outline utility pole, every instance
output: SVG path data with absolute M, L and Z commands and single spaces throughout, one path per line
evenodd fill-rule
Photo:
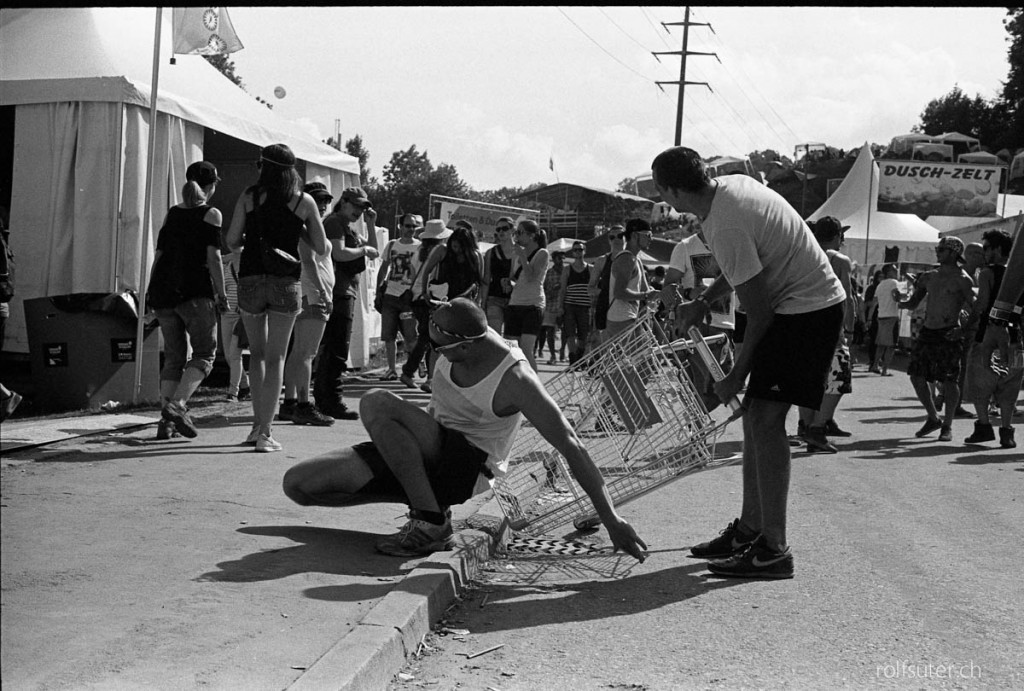
M 690 26 L 708 26 L 714 34 L 713 28 L 709 23 L 699 22 L 690 22 L 690 6 L 685 7 L 684 22 L 674 22 L 668 23 L 662 22 L 662 26 L 669 32 L 668 26 L 683 26 L 682 50 L 678 51 L 669 51 L 651 52 L 660 63 L 659 55 L 679 55 L 681 59 L 680 64 L 680 76 L 678 81 L 657 81 L 656 83 L 659 87 L 663 84 L 671 84 L 678 85 L 678 102 L 675 135 L 675 146 L 679 146 L 681 142 L 681 134 L 683 118 L 685 86 L 690 85 L 705 85 L 713 94 L 713 90 L 707 82 L 695 82 L 686 80 L 686 64 L 688 55 L 705 55 L 714 56 L 721 63 L 716 53 L 697 52 L 688 50 L 688 35 Z

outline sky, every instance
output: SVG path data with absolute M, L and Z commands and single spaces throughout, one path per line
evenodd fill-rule
M 652 56 L 651 51 L 680 51 L 684 27 L 660 24 L 684 21 L 683 7 L 494 6 L 490 7 L 401 7 L 231 7 L 228 12 L 245 49 L 230 56 L 248 91 L 273 103 L 276 114 L 304 125 L 320 140 L 334 135 L 338 120 L 342 142 L 359 133 L 369 154 L 370 173 L 378 178 L 393 153 L 416 145 L 435 164 L 453 164 L 464 181 L 477 190 L 562 181 L 612 190 L 624 178 L 648 172 L 652 158 L 675 141 L 678 87 L 654 82 L 680 80 L 679 55 Z M 958 86 L 970 97 L 996 98 L 1008 73 L 1005 8 L 777 7 L 692 7 L 690 21 L 711 24 L 690 26 L 687 50 L 718 54 L 688 56 L 686 80 L 709 84 L 686 86 L 682 143 L 706 156 L 743 154 L 771 148 L 792 158 L 797 144 L 822 143 L 847 150 L 909 132 L 928 103 Z M 281 99 L 273 95 L 278 85 L 287 93 Z

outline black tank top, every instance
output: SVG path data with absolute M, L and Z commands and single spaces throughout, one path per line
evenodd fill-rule
M 984 340 L 984 336 L 987 324 L 989 318 L 988 314 L 995 301 L 1004 276 L 1006 267 L 1003 265 L 992 264 L 987 267 L 993 271 L 994 277 L 993 286 L 989 298 L 989 304 L 981 306 L 983 308 L 980 314 L 977 332 L 975 336 L 975 341 L 980 343 Z
M 506 278 L 510 278 L 512 261 L 511 257 L 507 257 L 502 249 L 501 245 L 496 245 L 492 250 L 490 254 L 490 281 L 488 294 L 491 296 L 507 298 L 511 292 L 506 290 L 501 281 Z
M 266 274 L 264 267 L 259 239 L 261 234 L 271 246 L 298 258 L 298 244 L 305 222 L 293 213 L 301 201 L 301 194 L 295 202 L 294 208 L 290 208 L 286 200 L 273 199 L 268 195 L 262 205 L 258 203 L 261 191 L 258 187 L 254 186 L 245 191 L 252 195 L 254 208 L 246 214 L 245 227 L 245 238 L 240 258 L 239 278 Z M 301 265 L 297 265 L 294 270 L 294 279 L 299 281 L 301 274 Z

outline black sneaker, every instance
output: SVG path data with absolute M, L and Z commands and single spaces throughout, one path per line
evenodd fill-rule
M 182 435 L 188 438 L 195 438 L 198 434 L 197 428 L 189 416 L 187 408 L 170 400 L 163 408 L 161 412 L 162 418 L 173 423 L 176 430 Z
M 827 420 L 824 426 L 826 436 L 845 437 L 851 437 L 852 433 L 845 431 L 838 427 L 838 426 L 834 420 Z
M 788 547 L 781 551 L 772 550 L 763 536 L 759 536 L 743 553 L 729 558 L 708 563 L 708 568 L 714 575 L 737 578 L 790 579 L 794 574 L 793 557 Z
M 968 444 L 979 444 L 990 441 L 994 441 L 996 437 L 993 427 L 990 423 L 983 423 L 976 421 L 974 424 L 974 431 L 972 435 L 964 439 L 964 442 Z
M 293 400 L 284 400 L 279 407 L 277 418 L 280 421 L 294 421 L 294 417 L 297 405 L 297 400 L 291 399 Z
M 174 423 L 169 420 L 161 419 L 158 424 L 156 440 L 169 440 L 169 439 L 181 436 L 174 427 Z
M 724 529 L 717 538 L 691 547 L 690 552 L 692 557 L 706 559 L 718 559 L 740 554 L 750 546 L 759 535 L 743 532 L 738 517 Z
M 237 401 L 247 401 L 251 400 L 251 389 L 247 387 L 243 388 L 240 388 L 237 397 Z
M 330 426 L 334 424 L 335 420 L 319 411 L 311 402 L 307 401 L 298 403 L 292 414 L 291 420 L 294 424 L 320 426 Z

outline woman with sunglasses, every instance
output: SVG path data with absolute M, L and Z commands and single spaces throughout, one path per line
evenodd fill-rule
M 544 231 L 533 220 L 525 220 L 520 222 L 514 235 L 514 246 L 515 264 L 513 270 L 513 287 L 507 312 L 504 336 L 511 339 L 516 339 L 533 369 L 537 370 L 534 350 L 541 327 L 545 302 L 543 286 L 549 265 L 549 254 L 545 248 L 547 243 Z
M 514 227 L 514 221 L 508 217 L 503 217 L 498 220 L 495 230 L 496 244 L 484 254 L 484 270 L 481 291 L 481 305 L 486 313 L 489 327 L 502 334 L 505 319 L 505 314 L 512 288 L 511 275 L 513 256 L 512 234 Z
M 237 201 L 226 241 L 231 250 L 241 250 L 238 292 L 238 304 L 250 345 L 250 371 L 254 424 L 245 444 L 254 444 L 259 452 L 281 451 L 282 445 L 272 438 L 271 425 L 277 409 L 282 387 L 285 358 L 294 323 L 301 310 L 301 263 L 298 257 L 298 242 L 307 242 L 318 255 L 327 254 L 329 246 L 317 205 L 312 197 L 301 190 L 302 181 L 295 169 L 296 158 L 290 148 L 282 143 L 262 148 L 257 166 L 260 172 L 256 183 L 244 191 Z

